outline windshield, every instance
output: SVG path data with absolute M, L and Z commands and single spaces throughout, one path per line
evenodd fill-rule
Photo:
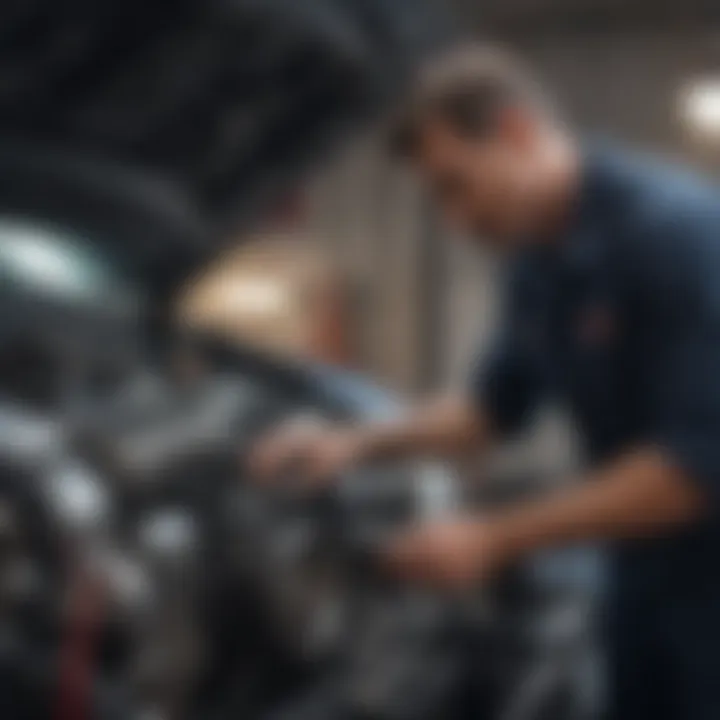
M 131 310 L 137 305 L 138 293 L 124 275 L 120 266 L 113 257 L 88 239 L 59 226 L 24 219 L 0 218 L 0 282 L 5 290 L 76 305 L 93 306 L 100 310 Z

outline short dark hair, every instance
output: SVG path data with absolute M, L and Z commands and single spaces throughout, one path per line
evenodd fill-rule
M 461 136 L 477 139 L 482 137 L 491 130 L 499 112 L 511 105 L 524 104 L 548 110 L 549 105 L 540 85 L 518 59 L 502 48 L 476 43 L 458 48 L 438 58 L 420 71 L 405 102 L 393 119 L 390 135 L 390 150 L 393 155 L 408 159 L 416 152 L 423 124 L 430 118 L 445 119 Z

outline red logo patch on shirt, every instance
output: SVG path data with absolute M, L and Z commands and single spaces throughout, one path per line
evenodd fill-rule
M 601 347 L 612 343 L 616 335 L 617 329 L 614 314 L 609 307 L 602 305 L 595 305 L 582 310 L 579 317 L 577 331 L 577 337 L 581 344 L 588 346 Z

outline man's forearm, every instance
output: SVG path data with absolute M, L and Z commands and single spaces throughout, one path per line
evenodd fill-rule
M 411 455 L 438 456 L 453 456 L 484 451 L 491 441 L 491 432 L 483 414 L 461 399 L 457 398 L 443 398 L 429 401 L 410 412 L 407 416 L 396 421 L 369 426 L 360 430 L 365 451 L 364 456 L 374 459 Z
M 669 527 L 693 521 L 705 512 L 707 503 L 701 490 L 658 451 L 648 449 L 631 454 L 593 475 L 588 481 L 561 492 L 557 496 L 511 510 L 490 521 L 508 555 L 512 557 L 543 548 L 583 541 L 607 539 L 623 539 L 651 535 Z

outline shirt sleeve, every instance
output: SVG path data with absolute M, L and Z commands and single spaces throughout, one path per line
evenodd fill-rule
M 476 363 L 471 375 L 470 388 L 473 401 L 489 418 L 495 429 L 503 436 L 510 436 L 519 433 L 528 425 L 539 402 L 544 384 L 537 352 L 533 350 L 530 338 L 532 331 L 532 320 L 528 312 L 528 301 L 520 278 L 516 272 L 507 279 L 502 321 L 497 331 L 489 353 L 482 356 Z
M 672 462 L 676 463 L 692 481 L 699 483 L 716 500 L 720 501 L 720 223 L 697 217 L 687 222 L 667 225 L 646 238 L 641 265 L 636 275 L 636 285 L 642 322 L 645 360 L 644 366 L 650 415 L 650 440 L 665 451 Z

